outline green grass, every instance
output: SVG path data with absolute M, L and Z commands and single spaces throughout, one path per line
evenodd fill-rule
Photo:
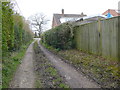
M 53 82 L 57 82 L 61 81 L 61 80 L 60 76 L 59 78 L 53 80 Z
M 13 77 L 15 72 L 17 69 L 17 68 L 21 62 L 21 61 L 25 54 L 27 48 L 31 42 L 26 45 L 21 46 L 20 50 L 16 52 L 9 53 L 7 54 L 10 54 L 5 57 L 3 57 L 2 62 L 2 88 L 9 88 L 9 84 Z
M 68 86 L 63 83 L 60 83 L 59 87 L 62 88 L 70 88 Z
M 54 52 L 55 52 L 55 53 L 60 51 L 61 50 L 57 48 L 57 49 L 44 43 L 41 41 L 39 42 L 46 48 Z
M 42 45 L 51 51 L 54 52 L 64 58 L 70 63 L 71 63 L 75 66 L 81 68 L 82 70 L 85 74 L 89 74 L 94 78 L 96 78 L 98 82 L 102 84 L 102 87 L 106 87 L 104 88 L 111 87 L 118 87 L 118 85 L 120 85 L 120 84 L 119 82 L 118 84 L 118 80 L 120 82 L 120 71 L 119 72 L 120 68 L 119 63 L 117 60 L 110 58 L 108 58 L 92 54 L 83 52 L 83 51 L 78 50 L 74 49 L 68 50 L 62 50 L 58 51 L 52 47 L 42 43 Z
M 35 88 L 42 88 L 43 87 L 41 81 L 38 79 L 36 79 L 34 86 L 35 84 Z M 36 75 L 38 75 L 37 73 Z
M 74 50 L 66 50 L 64 51 L 59 51 L 58 54 L 62 56 L 67 60 L 70 62 L 72 62 L 72 64 L 78 67 L 81 67 L 84 73 L 88 74 L 91 73 L 94 78 L 98 79 L 98 83 L 99 82 L 103 84 L 104 82 L 104 86 L 102 87 L 116 87 L 118 82 L 115 81 L 120 81 L 120 72 L 119 70 L 120 66 L 118 66 L 118 61 L 110 59 L 107 59 L 100 56 L 96 56 L 91 54 L 80 52 L 82 51 Z
M 56 69 L 52 68 L 54 67 L 48 67 L 50 68 L 46 68 L 46 72 L 49 72 L 51 74 L 49 75 L 56 76 L 57 74 L 57 73 Z

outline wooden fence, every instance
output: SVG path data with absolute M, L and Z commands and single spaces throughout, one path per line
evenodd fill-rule
M 76 48 L 84 51 L 88 51 L 87 52 L 96 54 L 101 55 L 115 59 L 120 59 L 120 15 L 119 17 L 109 18 L 111 19 L 99 20 L 94 22 L 81 25 L 75 26 L 74 29 L 74 39 Z

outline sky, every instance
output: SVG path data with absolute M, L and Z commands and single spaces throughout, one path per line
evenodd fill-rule
M 45 14 L 50 21 L 48 27 L 48 29 L 51 28 L 53 14 L 56 13 L 60 13 L 61 15 L 61 10 L 64 9 L 64 13 L 67 14 L 81 14 L 81 12 L 82 12 L 88 16 L 95 15 L 99 15 L 106 11 L 106 10 L 111 9 L 118 9 L 118 3 L 120 0 L 16 0 L 20 10 L 19 9 L 20 14 L 24 16 L 27 20 L 28 18 L 28 17 L 37 13 L 41 13 L 41 12 Z

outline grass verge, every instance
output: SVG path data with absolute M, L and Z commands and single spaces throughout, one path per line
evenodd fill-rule
M 10 53 L 8 51 L 8 55 L 7 56 L 2 58 L 2 88 L 9 88 L 9 84 L 14 76 L 15 71 L 16 71 L 18 66 L 19 66 L 20 63 L 21 65 L 21 61 L 25 54 L 26 50 L 27 49 L 29 45 L 32 41 L 27 44 L 25 45 L 22 45 L 19 51 L 14 52 Z

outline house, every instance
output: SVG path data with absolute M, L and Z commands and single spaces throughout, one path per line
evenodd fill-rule
M 118 10 L 113 9 L 109 9 L 107 10 L 103 13 L 101 14 L 109 17 L 111 17 L 120 16 L 120 11 Z
M 80 14 L 64 14 L 64 9 L 62 9 L 62 13 L 60 14 L 53 14 L 52 28 L 57 26 L 61 24 L 62 23 L 70 21 L 74 21 L 78 19 L 79 18 L 83 18 L 81 17 L 88 16 L 82 13 Z

